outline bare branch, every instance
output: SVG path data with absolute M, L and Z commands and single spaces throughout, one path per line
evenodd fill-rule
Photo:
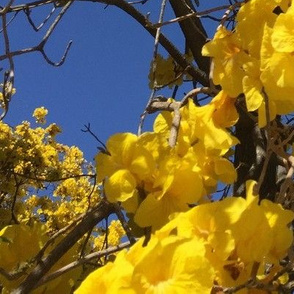
M 5 49 L 5 53 L 8 59 L 9 63 L 9 71 L 5 73 L 2 93 L 4 105 L 4 111 L 0 118 L 2 121 L 8 112 L 10 99 L 13 93 L 14 79 L 14 62 L 12 56 L 10 52 L 10 46 L 8 34 L 7 29 L 6 13 L 2 13 L 2 23 L 4 39 Z M 13 1 L 10 1 L 11 5 Z M 4 7 L 3 11 L 6 11 Z
M 44 26 L 51 17 L 55 11 L 56 9 L 56 8 L 54 5 L 52 9 L 50 12 L 47 16 L 41 23 L 39 26 L 36 26 L 32 19 L 30 15 L 31 14 L 31 10 L 28 8 L 24 9 L 24 13 L 26 14 L 28 21 L 34 30 L 37 32 Z
M 39 177 L 35 177 L 27 175 L 28 174 L 23 174 L 15 172 L 13 172 L 11 173 L 20 177 L 32 180 L 44 182 L 50 182 L 48 183 L 55 182 L 63 181 L 65 180 L 75 178 L 85 177 L 94 178 L 92 179 L 96 178 L 96 174 L 87 174 L 71 175 L 54 179 L 48 179 Z
M 85 133 L 88 133 L 94 137 L 98 143 L 102 145 L 103 149 L 103 151 L 107 153 L 107 151 L 110 156 L 110 154 L 107 150 L 107 148 L 105 144 L 99 139 L 97 135 L 92 132 L 91 127 L 89 122 L 87 125 L 84 125 L 85 129 L 80 130 Z
M 191 50 L 193 56 L 195 61 L 199 67 L 207 76 L 209 72 L 209 58 L 203 56 L 201 52 L 203 45 L 207 42 L 208 38 L 207 39 L 207 34 L 199 18 L 195 17 L 191 17 L 193 18 L 188 18 L 180 22 L 179 24 L 184 35 L 187 46 L 187 48 Z M 169 0 L 176 17 L 180 17 L 195 12 L 195 10 L 190 1 L 182 0 Z M 207 82 L 206 84 L 201 84 L 204 86 L 208 86 Z
M 154 80 L 154 86 L 151 92 L 149 99 L 145 108 L 146 110 L 154 98 L 155 94 L 157 90 L 157 82 L 155 77 L 157 64 L 156 62 L 156 58 L 158 53 L 158 48 L 160 33 L 160 28 L 159 26 L 156 30 L 156 32 L 154 44 L 153 56 L 151 64 L 152 64 L 152 73 L 151 71 L 153 82 Z M 161 23 L 163 20 L 164 12 L 166 4 L 166 0 L 162 0 L 161 8 L 158 22 Z M 142 130 L 142 128 L 147 112 L 144 112 L 141 116 L 141 118 L 139 126 L 138 134 L 141 134 Z
M 159 41 L 160 45 L 162 45 L 169 54 L 175 61 L 180 66 L 184 69 L 187 68 L 187 72 L 191 75 L 194 80 L 200 82 L 204 86 L 208 86 L 209 84 L 207 73 L 198 68 L 196 68 L 186 60 L 186 59 L 175 46 L 172 42 L 171 42 L 160 32 Z M 156 37 L 157 29 L 150 27 L 150 23 L 147 18 L 132 6 L 123 0 L 85 0 L 91 2 L 103 3 L 116 6 L 124 11 L 137 21 L 140 24 L 154 37 Z M 196 39 L 195 35 L 194 36 Z
M 61 61 L 55 62 L 51 61 L 46 54 L 43 49 L 38 51 L 40 51 L 40 52 L 43 56 L 47 63 L 53 66 L 58 67 L 62 65 L 65 61 L 70 48 L 72 44 L 72 40 L 71 39 L 68 43 L 64 53 L 60 60 Z
M 30 3 L 17 5 L 9 7 L 10 8 L 6 11 L 9 12 L 15 12 L 24 11 L 24 10 L 33 8 L 49 4 L 56 2 L 56 0 L 37 0 L 39 1 L 34 1 Z
M 128 224 L 121 210 L 121 206 L 120 208 L 119 204 L 114 204 L 115 212 L 122 226 L 123 227 L 130 242 L 130 244 L 134 244 L 136 241 L 135 237 L 134 237 Z
M 46 43 L 56 27 L 61 19 L 64 15 L 66 11 L 67 11 L 74 1 L 75 0 L 69 0 L 64 6 L 54 21 L 49 28 L 42 40 L 39 46 L 43 48 Z
M 127 3 L 133 5 L 136 4 L 144 4 L 149 0 L 139 0 L 137 1 L 133 1 Z
M 7 28 L 9 26 L 18 14 L 18 12 L 15 12 L 9 21 L 7 21 L 6 26 Z M 0 31 L 1 34 L 3 31 L 3 27 Z
M 214 12 L 221 10 L 227 9 L 232 6 L 230 5 L 224 5 L 216 7 L 213 8 L 198 12 L 192 12 L 185 15 L 180 16 L 170 20 L 160 23 L 152 24 L 151 26 L 155 28 L 161 27 L 167 25 L 175 23 L 180 22 L 189 18 L 198 17 L 198 18 L 202 16 L 207 15 Z M 242 4 L 240 3 L 239 3 L 240 5 Z
M 44 50 L 44 48 L 49 38 L 50 37 L 57 26 L 61 19 L 72 4 L 75 0 L 70 0 L 72 1 L 67 2 L 62 9 L 45 34 L 43 38 L 40 43 L 36 46 L 29 48 L 24 49 L 11 52 L 6 50 L 5 54 L 0 56 L 0 61 L 8 58 L 9 59 L 15 56 L 26 54 L 31 52 L 35 52 L 39 51 L 42 55 L 48 64 L 52 65 L 57 67 L 62 65 L 64 62 L 66 58 L 72 43 L 70 40 L 61 59 L 59 62 L 54 62 L 49 59 Z M 52 3 L 50 2 L 45 2 L 41 3 L 39 0 L 36 5 L 39 5 L 47 3 Z M 22 7 L 23 10 L 27 9 L 27 5 L 26 7 Z
M 10 8 L 13 4 L 14 0 L 9 0 L 9 1 L 5 7 L 0 11 L 0 15 L 2 16 L 6 14 L 9 10 Z

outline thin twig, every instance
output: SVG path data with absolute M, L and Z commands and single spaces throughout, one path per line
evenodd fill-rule
M 152 79 L 154 82 L 154 84 L 144 112 L 143 113 L 140 117 L 140 121 L 138 129 L 138 135 L 141 135 L 143 126 L 147 113 L 146 109 L 149 107 L 156 93 L 157 88 L 157 84 L 155 76 L 156 74 L 156 68 L 157 66 L 156 59 L 158 52 L 158 47 L 160 35 L 160 31 L 161 29 L 159 26 L 156 31 L 155 39 L 154 43 L 153 56 L 151 63 L 152 71 L 151 70 Z M 159 18 L 159 23 L 162 23 L 164 15 L 164 12 L 167 0 L 162 0 L 160 13 Z
M 92 253 L 85 256 L 80 259 L 69 264 L 59 269 L 52 273 L 47 275 L 40 279 L 36 284 L 33 289 L 38 287 L 60 276 L 73 269 L 94 259 L 109 255 L 109 254 L 117 252 L 121 250 L 129 247 L 132 245 L 131 242 L 125 242 L 116 246 L 107 248 L 107 249 Z
M 216 94 L 217 92 L 212 91 L 211 88 L 207 87 L 202 87 L 200 88 L 196 88 L 188 92 L 183 98 L 180 103 L 180 107 L 182 107 L 187 103 L 189 98 L 195 97 L 197 95 L 201 93 L 205 94 L 212 95 Z
M 18 12 L 15 12 L 9 21 L 7 21 L 6 27 L 8 27 L 16 17 L 18 14 Z M 1 34 L 3 31 L 3 27 L 0 31 Z
M 127 3 L 133 5 L 138 4 L 144 4 L 149 0 L 139 0 L 137 1 L 133 1 Z
M 2 93 L 4 105 L 4 111 L 0 118 L 2 121 L 8 112 L 10 100 L 13 93 L 14 79 L 14 63 L 13 58 L 10 52 L 10 44 L 7 30 L 7 26 L 6 13 L 2 13 L 2 23 L 4 39 L 5 51 L 5 53 L 8 59 L 9 63 L 9 71 L 5 73 L 4 78 L 3 89 Z M 8 5 L 12 5 L 13 1 L 10 1 Z M 6 11 L 5 7 L 2 11 Z
M 114 205 L 115 211 L 115 212 L 122 226 L 125 231 L 128 238 L 130 242 L 130 244 L 134 244 L 136 241 L 136 240 L 125 218 L 123 212 L 122 214 L 121 208 L 118 203 Z
M 187 94 L 184 97 L 180 102 L 174 109 L 174 115 L 170 132 L 169 142 L 169 146 L 173 148 L 174 147 L 175 147 L 180 126 L 181 117 L 180 108 L 184 106 L 188 101 L 188 99 L 195 96 L 200 93 L 212 94 L 211 93 L 211 89 L 207 87 L 202 87 L 204 88 L 197 88 L 192 90 Z
M 87 133 L 87 132 L 91 134 L 96 140 L 97 142 L 103 146 L 105 152 L 108 152 L 107 149 L 106 145 L 100 140 L 96 134 L 92 132 L 90 123 L 86 124 L 88 125 L 84 125 L 85 129 L 80 130 L 85 133 Z
M 153 56 L 152 63 L 152 73 L 151 73 L 153 78 L 152 78 L 154 82 L 154 88 L 158 87 L 157 86 L 156 80 L 155 78 L 156 68 L 157 66 L 156 59 L 158 52 L 158 48 L 160 33 L 161 28 L 159 27 L 158 26 L 156 33 L 154 44 Z M 164 12 L 167 0 L 162 0 L 160 14 L 158 23 L 162 23 L 164 15 Z
M 148 113 L 153 113 L 157 111 L 172 111 L 174 112 L 174 116 L 172 122 L 172 123 L 169 140 L 169 144 L 172 148 L 176 145 L 177 137 L 180 125 L 181 116 L 180 113 L 180 108 L 184 106 L 187 102 L 189 98 L 196 96 L 198 94 L 203 93 L 211 95 L 215 94 L 216 93 L 209 88 L 207 87 L 203 87 L 201 88 L 197 88 L 192 90 L 187 94 L 185 95 L 181 101 L 164 101 L 156 99 L 152 100 L 151 101 L 151 102 L 146 109 L 147 114 Z
M 36 26 L 30 15 L 31 14 L 31 10 L 28 8 L 24 9 L 24 13 L 26 14 L 28 21 L 34 30 L 37 32 L 44 26 L 51 17 L 55 11 L 56 9 L 56 8 L 54 5 L 52 9 L 50 12 L 46 17 L 40 24 L 39 26 Z
M 192 12 L 188 14 L 178 17 L 175 18 L 161 23 L 151 24 L 148 25 L 155 28 L 156 28 L 175 23 L 185 20 L 189 18 L 196 17 L 200 17 L 217 11 L 227 9 L 231 7 L 231 5 L 224 5 L 220 6 L 209 9 L 199 12 Z
M 27 273 L 24 271 L 11 272 L 7 272 L 2 268 L 0 266 L 0 274 L 4 276 L 6 279 L 10 281 L 19 279 L 19 278 L 25 274 Z
M 44 181 L 50 183 L 62 181 L 69 179 L 76 178 L 86 177 L 93 178 L 93 179 L 96 178 L 96 174 L 87 174 L 71 175 L 64 177 L 62 177 L 54 179 L 49 179 L 37 177 L 33 177 L 29 175 L 25 174 L 18 173 L 13 171 L 12 173 L 20 177 L 32 180 L 44 182 Z
M 13 4 L 14 0 L 9 0 L 8 4 L 0 11 L 0 15 L 2 16 L 7 14 L 7 13 L 10 9 L 10 8 Z
M 149 109 L 151 104 L 154 99 L 154 98 L 156 91 L 155 89 L 152 89 L 150 95 L 150 96 L 143 112 L 140 116 L 140 120 L 138 128 L 138 133 L 137 131 L 138 136 L 142 134 L 142 133 L 144 122 L 148 113 L 148 109 Z
M 287 161 L 290 162 L 290 167 L 285 178 L 283 183 L 281 186 L 279 194 L 277 200 L 278 203 L 282 202 L 282 198 L 283 200 L 289 187 L 292 183 L 292 179 L 294 172 L 294 156 L 290 155 L 289 157 L 288 155 Z
M 62 65 L 66 59 L 67 55 L 72 44 L 72 41 L 69 41 L 67 45 L 64 53 L 59 62 L 54 62 L 49 59 L 44 50 L 44 48 L 49 38 L 64 15 L 74 1 L 75 0 L 70 0 L 64 5 L 62 9 L 49 28 L 42 39 L 40 43 L 36 46 L 19 50 L 13 51 L 0 56 L 0 61 L 3 60 L 11 58 L 15 56 L 21 55 L 33 52 L 40 52 L 48 64 L 52 65 L 57 67 Z M 48 3 L 52 3 L 55 1 L 46 1 L 42 3 L 39 1 L 34 4 L 39 5 Z M 27 9 L 27 6 L 23 6 L 22 9 Z
M 56 0 L 37 0 L 39 1 L 34 1 L 30 3 L 17 5 L 13 6 L 10 7 L 7 12 L 15 12 L 24 11 L 26 9 L 30 9 L 35 8 L 41 6 L 42 6 L 56 2 Z
M 43 56 L 47 63 L 53 66 L 58 67 L 62 65 L 65 61 L 69 51 L 72 44 L 72 40 L 70 40 L 67 45 L 65 50 L 60 60 L 61 61 L 55 62 L 51 61 L 48 57 L 43 49 L 39 50 L 40 52 Z

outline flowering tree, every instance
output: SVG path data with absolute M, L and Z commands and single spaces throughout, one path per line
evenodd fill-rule
M 154 53 L 149 76 L 151 95 L 143 114 L 137 134 L 127 133 L 113 134 L 95 157 L 95 165 L 86 162 L 80 149 L 57 142 L 56 136 L 61 131 L 57 124 L 45 125 L 48 110 L 43 107 L 37 108 L 33 114 L 40 127 L 32 128 L 29 122 L 13 127 L 4 122 L 14 90 L 14 56 L 34 52 L 40 52 L 48 63 L 57 66 L 65 61 L 70 44 L 60 62 L 54 63 L 46 56 L 45 45 L 60 20 L 74 1 L 49 1 L 32 2 L 13 6 L 12 0 L 0 10 L 5 51 L 0 59 L 9 61 L 2 85 L 1 101 L 2 113 L 0 124 L 0 283 L 3 293 L 189 293 L 290 293 L 294 289 L 293 240 L 293 173 L 294 169 L 292 113 L 294 109 L 293 55 L 294 51 L 294 7 L 291 0 L 258 0 L 236 1 L 202 10 L 199 1 L 175 0 L 168 1 L 177 18 L 166 21 L 163 16 L 167 1 L 162 0 L 159 21 L 153 23 L 136 9 L 136 4 L 145 4 L 148 0 L 129 2 L 122 0 L 91 1 L 116 6 L 130 15 L 154 37 Z M 59 12 L 38 46 L 10 51 L 7 16 L 23 13 L 34 28 L 31 13 L 41 7 L 50 5 Z M 186 49 L 183 54 L 161 32 L 161 27 L 178 22 L 186 42 Z M 214 37 L 209 41 L 200 17 L 207 17 L 218 24 Z M 152 131 L 142 132 L 145 116 L 157 112 Z M 173 96 L 167 97 L 156 94 L 166 87 L 173 88 Z M 191 87 L 185 96 L 176 99 L 177 88 Z M 102 221 L 112 215 L 116 217 L 104 227 Z M 46 194 L 48 186 L 52 187 L 52 193 Z M 159 54 L 162 47 L 167 53 Z M 214 12 L 223 16 L 217 19 Z M 51 13 L 44 22 L 51 20 Z

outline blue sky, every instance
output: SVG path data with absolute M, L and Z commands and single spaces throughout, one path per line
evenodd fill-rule
M 105 5 L 92 3 L 83 3 L 77 2 L 71 7 L 46 45 L 46 52 L 51 59 L 57 61 L 62 55 L 68 41 L 73 39 L 73 45 L 63 66 L 56 68 L 48 65 L 39 53 L 29 54 L 15 58 L 15 85 L 17 92 L 11 103 L 10 110 L 5 121 L 13 125 L 25 120 L 33 121 L 32 112 L 36 107 L 43 106 L 49 109 L 48 123 L 55 122 L 62 127 L 63 133 L 59 136 L 59 140 L 66 144 L 79 146 L 88 160 L 92 160 L 97 152 L 97 142 L 88 134 L 81 132 L 84 124 L 91 123 L 92 130 L 104 143 L 109 136 L 117 132 L 137 132 L 140 115 L 144 109 L 150 95 L 150 90 L 148 86 L 148 74 L 153 51 L 154 40 L 143 28 L 127 15 L 118 9 L 110 6 L 105 9 Z M 9 31 L 12 50 L 28 47 L 38 44 L 48 26 L 39 33 L 35 33 L 29 25 L 23 15 L 18 15 L 18 19 L 9 27 Z M 164 27 L 163 31 L 183 50 L 184 44 L 181 34 L 176 24 Z M 155 21 L 158 17 L 161 1 L 150 0 L 144 5 L 138 5 L 139 9 L 145 12 L 151 11 L 151 20 Z M 33 19 L 40 20 L 48 13 L 48 9 L 41 9 L 33 14 Z M 164 19 L 169 19 L 175 16 L 168 10 Z M 213 23 L 208 26 L 211 34 L 217 24 Z M 147 127 L 151 127 L 152 117 L 147 119 Z M 181 89 L 179 95 L 184 94 Z M 163 49 L 159 51 L 164 54 Z M 15 1 L 19 3 L 24 1 Z

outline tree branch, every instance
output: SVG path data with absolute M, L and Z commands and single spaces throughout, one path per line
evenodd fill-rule
M 108 203 L 106 200 L 101 200 L 99 204 L 94 208 L 90 210 L 85 216 L 83 220 L 71 231 L 67 235 L 46 257 L 42 258 L 35 268 L 28 276 L 25 280 L 17 289 L 12 292 L 14 294 L 21 294 L 30 293 L 34 287 L 37 281 L 39 281 L 52 267 L 83 235 L 93 228 L 96 224 L 102 220 L 107 217 L 115 211 L 113 204 Z
M 207 40 L 207 34 L 199 18 L 195 17 L 188 18 L 184 20 L 179 23 L 186 40 L 188 47 L 191 51 L 193 55 L 195 61 L 198 65 L 200 69 L 204 72 L 208 74 L 210 65 L 209 64 L 209 58 L 203 57 L 201 52 L 203 46 Z M 187 15 L 196 11 L 192 5 L 189 0 L 169 0 L 176 17 L 179 17 Z
M 207 72 L 204 71 L 198 68 L 196 68 L 187 61 L 176 47 L 160 32 L 159 38 L 159 42 L 172 57 L 183 69 L 187 68 L 187 72 L 191 75 L 194 80 L 200 82 L 204 86 L 208 86 L 209 82 Z M 157 29 L 153 27 L 143 14 L 142 14 L 131 5 L 123 0 L 79 0 L 85 2 L 91 2 L 102 3 L 115 6 L 119 8 L 128 14 L 133 18 L 140 24 L 155 38 L 156 36 Z

